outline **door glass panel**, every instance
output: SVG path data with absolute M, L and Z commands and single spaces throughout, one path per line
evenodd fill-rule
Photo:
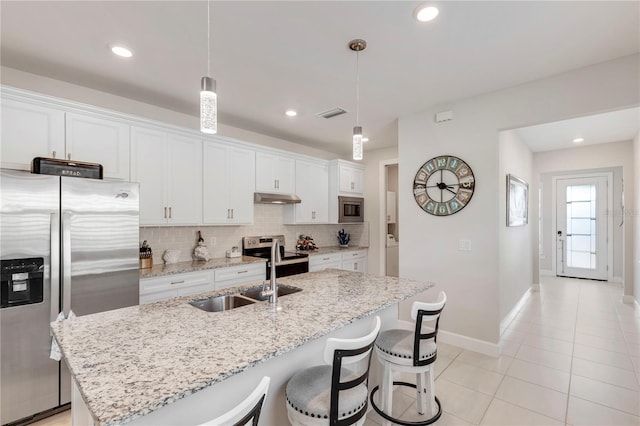
M 566 210 L 567 212 L 567 236 L 566 240 L 567 248 L 567 266 L 577 268 L 596 269 L 596 244 L 597 240 L 596 231 L 596 184 L 589 185 L 571 185 L 567 186 Z

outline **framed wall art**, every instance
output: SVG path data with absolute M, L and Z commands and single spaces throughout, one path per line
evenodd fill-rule
M 507 227 L 523 226 L 528 224 L 528 183 L 522 179 L 510 174 L 507 174 L 506 179 L 506 214 L 506 223 Z

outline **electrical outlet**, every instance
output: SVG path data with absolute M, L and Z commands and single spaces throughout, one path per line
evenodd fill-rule
M 210 240 L 210 244 L 211 246 L 215 246 L 216 244 L 216 237 L 211 237 Z
M 459 242 L 459 251 L 471 251 L 471 240 L 460 239 Z

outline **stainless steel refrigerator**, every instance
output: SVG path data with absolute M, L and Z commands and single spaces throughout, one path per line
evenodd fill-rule
M 70 375 L 64 363 L 50 359 L 51 337 L 49 323 L 55 320 L 61 310 L 66 316 L 71 309 L 78 316 L 139 304 L 139 192 L 137 183 L 122 182 L 33 174 L 25 172 L 1 170 L 0 175 L 0 260 L 2 264 L 0 323 L 1 389 L 0 424 L 4 425 L 54 409 L 70 402 Z

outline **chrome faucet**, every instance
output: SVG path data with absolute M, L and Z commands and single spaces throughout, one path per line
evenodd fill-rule
M 270 282 L 270 287 L 268 291 L 263 291 L 262 294 L 264 296 L 270 296 L 268 301 L 272 304 L 277 305 L 277 299 L 278 293 L 276 277 L 276 267 L 281 261 L 280 247 L 278 238 L 275 238 L 272 243 L 271 250 L 271 259 Z

